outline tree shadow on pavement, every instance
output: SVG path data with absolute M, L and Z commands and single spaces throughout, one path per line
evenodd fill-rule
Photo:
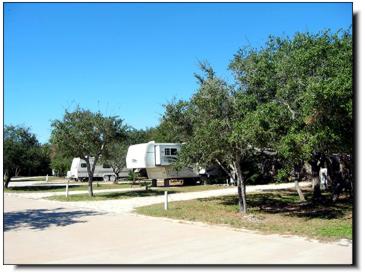
M 4 232 L 8 231 L 13 230 L 20 228 L 27 228 L 37 230 L 42 230 L 47 228 L 53 225 L 56 226 L 65 226 L 77 223 L 83 223 L 87 221 L 79 219 L 83 217 L 99 215 L 102 214 L 94 211 L 79 210 L 75 211 L 66 211 L 62 208 L 51 209 L 53 210 L 45 209 L 35 209 L 22 211 L 8 212 L 4 212 Z

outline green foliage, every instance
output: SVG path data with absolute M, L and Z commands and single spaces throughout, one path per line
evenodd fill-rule
M 52 124 L 52 128 L 51 143 L 66 157 L 71 157 L 69 158 L 79 157 L 86 161 L 89 180 L 89 195 L 93 196 L 92 186 L 93 176 L 96 164 L 100 159 L 104 160 L 109 158 L 113 152 L 113 144 L 118 140 L 122 140 L 126 138 L 126 134 L 127 126 L 123 124 L 122 120 L 116 117 L 105 117 L 100 112 L 94 113 L 88 110 L 78 108 L 72 112 L 66 111 L 62 120 L 55 120 Z M 90 157 L 94 157 L 93 165 L 90 161 Z
M 201 68 L 204 75 L 198 77 L 200 85 L 199 89 L 193 96 L 190 101 L 188 112 L 190 117 L 191 129 L 189 137 L 180 154 L 178 163 L 189 164 L 198 163 L 201 165 L 206 165 L 214 163 L 218 160 L 222 162 L 231 162 L 234 158 L 238 148 L 231 142 L 230 137 L 232 133 L 232 107 L 233 101 L 231 96 L 232 88 L 228 84 L 214 75 L 213 69 L 206 64 L 201 64 Z
M 34 134 L 30 132 L 30 129 L 25 127 L 19 126 L 6 125 L 4 128 L 4 169 L 5 183 L 7 184 L 11 177 L 18 175 L 43 175 L 49 173 L 49 153 L 47 145 L 40 145 Z
M 147 192 L 152 185 L 151 181 L 142 181 L 141 183 L 140 181 L 140 186 L 145 187 L 145 189 Z
M 155 140 L 157 142 L 163 142 L 182 143 L 187 141 L 190 137 L 192 133 L 192 124 L 190 111 L 188 102 L 181 100 L 174 100 L 164 105 L 165 111 L 162 117 L 159 125 L 152 133 L 152 139 L 150 140 Z
M 264 48 L 259 50 L 246 48 L 241 50 L 235 55 L 230 67 L 234 74 L 239 85 L 240 101 L 250 100 L 254 109 L 244 119 L 239 119 L 236 126 L 238 136 L 244 136 L 250 143 L 260 147 L 268 147 L 278 151 L 281 157 L 291 165 L 299 161 L 308 159 L 314 151 L 319 151 L 325 153 L 351 153 L 353 129 L 352 122 L 352 36 L 349 31 L 342 31 L 332 34 L 328 30 L 317 34 L 298 33 L 292 38 L 271 37 Z
M 128 149 L 128 144 L 124 141 L 126 140 L 114 140 L 110 145 L 110 150 L 108 154 L 106 159 L 102 159 L 102 161 L 110 165 L 117 177 L 118 175 L 126 165 L 126 157 Z
M 125 137 L 126 126 L 123 124 L 122 120 L 116 117 L 104 117 L 100 112 L 94 113 L 88 110 L 78 108 L 72 112 L 66 111 L 63 119 L 53 121 L 52 126 L 53 129 L 51 139 L 53 144 L 55 144 L 62 152 L 67 157 L 79 157 L 84 159 L 86 156 L 93 157 L 103 157 L 107 158 L 110 152 L 110 147 L 114 140 Z
M 284 182 L 288 181 L 288 179 L 290 175 L 290 170 L 287 165 L 286 167 L 279 169 L 276 175 L 276 178 L 277 182 Z
M 271 37 L 262 49 L 244 48 L 238 51 L 229 66 L 235 77 L 235 84 L 231 85 L 217 77 L 212 67 L 205 63 L 200 64 L 202 75 L 195 75 L 199 85 L 198 89 L 189 101 L 181 101 L 167 106 L 160 127 L 173 136 L 165 138 L 172 141 L 186 142 L 181 151 L 176 166 L 178 167 L 195 164 L 206 165 L 218 162 L 238 175 L 237 166 L 242 168 L 241 179 L 247 183 L 259 178 L 254 171 L 257 165 L 249 163 L 260 161 L 258 155 L 271 155 L 282 161 L 283 167 L 277 178 L 284 179 L 294 167 L 310 159 L 315 152 L 321 152 L 326 154 L 341 153 L 351 154 L 353 129 L 352 114 L 352 35 L 350 31 L 340 31 L 336 33 L 326 31 L 316 34 L 298 33 L 291 38 Z
M 72 158 L 65 157 L 60 153 L 54 156 L 51 161 L 51 168 L 55 171 L 55 175 L 58 176 L 64 176 L 66 175 L 68 170 L 70 170 L 71 165 L 72 161 Z
M 152 128 L 146 128 L 144 131 L 143 129 L 139 130 L 132 128 L 128 128 L 127 132 L 126 133 L 126 140 L 122 140 L 123 142 L 128 144 L 131 145 L 136 144 L 149 142 L 149 141 L 153 140 L 153 137 L 152 137 L 154 129 Z
M 134 170 L 129 170 L 128 174 L 128 178 L 126 178 L 130 181 L 135 181 L 137 179 L 137 175 L 136 172 L 132 171 Z

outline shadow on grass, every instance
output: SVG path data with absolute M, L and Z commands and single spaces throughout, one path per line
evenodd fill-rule
M 14 191 L 25 192 L 46 191 L 65 190 L 65 185 L 53 185 L 55 186 L 50 185 L 40 186 L 42 185 L 39 185 L 35 186 L 24 186 L 14 187 L 10 187 L 7 189 L 3 189 L 8 192 Z M 69 189 L 75 188 L 81 186 L 75 185 L 69 185 Z
M 164 191 L 154 190 L 147 190 L 149 191 L 141 190 L 135 190 L 137 191 L 119 192 L 96 193 L 95 192 L 93 197 L 91 197 L 87 194 L 76 194 L 66 197 L 62 195 L 57 195 L 49 197 L 48 198 L 48 199 L 66 202 L 70 201 L 104 201 L 109 200 L 124 199 L 140 197 L 162 196 L 164 193 Z M 177 193 L 172 191 L 168 193 Z
M 129 197 L 127 198 L 138 197 L 146 197 L 162 195 L 164 194 L 164 191 L 162 190 L 139 190 L 135 191 L 122 192 L 108 193 L 103 194 L 99 193 L 95 195 L 98 197 L 102 197 L 108 199 L 115 199 Z M 176 193 L 176 191 L 169 191 L 169 195 L 170 194 Z
M 259 213 L 280 214 L 298 217 L 308 218 L 331 219 L 341 218 L 347 213 L 352 210 L 352 201 L 349 197 L 344 197 L 334 204 L 330 200 L 328 196 L 322 203 L 313 204 L 311 201 L 311 194 L 305 193 L 307 202 L 300 202 L 296 191 L 284 191 L 267 193 L 249 194 L 247 197 L 247 204 L 249 212 L 254 213 Z M 236 206 L 238 211 L 238 197 L 232 196 L 228 196 L 224 197 L 220 197 L 201 199 L 206 201 L 213 200 L 226 206 Z
M 101 214 L 94 211 L 79 210 L 77 211 L 64 211 L 63 208 L 57 208 L 52 210 L 46 209 L 35 209 L 22 211 L 8 212 L 4 212 L 4 232 L 20 228 L 28 228 L 36 230 L 42 230 L 47 228 L 52 225 L 61 226 L 65 226 L 77 223 L 82 223 L 87 222 L 80 220 L 81 217 L 88 216 L 100 215 Z

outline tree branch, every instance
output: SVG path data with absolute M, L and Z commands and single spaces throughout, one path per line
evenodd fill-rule
M 268 148 L 259 148 L 252 146 L 254 145 L 248 144 L 248 148 L 251 149 L 252 149 L 257 152 L 262 153 L 269 156 L 274 156 L 278 154 L 278 152 Z
M 290 107 L 289 103 L 288 103 L 285 101 L 281 99 L 280 99 L 275 100 L 279 103 L 280 103 L 286 106 L 292 115 L 292 119 L 294 120 L 297 113 Z
M 232 175 L 231 172 L 230 172 L 222 165 L 218 159 L 215 159 L 215 160 L 220 167 L 226 172 L 229 177 L 235 181 L 235 179 Z

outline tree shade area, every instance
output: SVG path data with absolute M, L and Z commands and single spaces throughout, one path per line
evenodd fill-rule
M 270 37 L 264 48 L 256 49 L 247 47 L 239 50 L 234 56 L 229 67 L 234 76 L 234 83 L 228 83 L 216 75 L 213 68 L 206 63 L 200 63 L 202 75 L 196 75 L 200 87 L 189 101 L 179 101 L 168 104 L 159 128 L 166 137 L 165 141 L 181 141 L 186 143 L 179 157 L 180 165 L 197 163 L 204 164 L 219 164 L 238 184 L 240 210 L 246 213 L 245 190 L 246 183 L 255 176 L 255 166 L 263 166 L 263 158 L 280 167 L 272 171 L 280 181 L 291 176 L 297 179 L 305 163 L 310 164 L 314 191 L 313 200 L 321 199 L 319 180 L 320 168 L 328 167 L 333 190 L 333 199 L 336 199 L 337 192 L 345 186 L 351 185 L 353 125 L 352 112 L 352 36 L 350 31 L 340 31 L 334 34 L 329 31 L 324 31 L 318 34 L 298 33 L 292 38 Z

